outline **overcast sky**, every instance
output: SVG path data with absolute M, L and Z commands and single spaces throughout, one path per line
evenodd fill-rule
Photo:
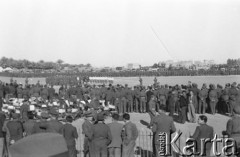
M 0 56 L 11 57 L 15 59 L 27 59 L 33 61 L 45 60 L 46 61 L 55 61 L 61 58 L 65 63 L 82 64 L 90 63 L 94 66 L 124 66 L 128 63 L 138 63 L 142 65 L 151 65 L 157 62 L 167 60 L 193 60 L 214 59 L 217 63 L 226 62 L 227 58 L 240 58 L 240 0 L 63 0 L 0 0 Z

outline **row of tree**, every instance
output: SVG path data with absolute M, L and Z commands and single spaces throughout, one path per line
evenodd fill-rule
M 37 62 L 30 61 L 25 59 L 21 60 L 16 60 L 11 58 L 3 57 L 0 60 L 0 67 L 7 68 L 5 67 L 9 67 L 19 69 L 41 69 L 46 70 L 55 69 L 55 70 L 64 68 L 65 67 L 73 67 L 71 66 L 78 67 L 91 67 L 91 63 L 90 65 L 89 63 L 85 65 L 83 64 L 74 65 L 65 63 L 64 62 L 63 60 L 59 59 L 55 62 L 46 62 L 43 60 L 41 60 Z

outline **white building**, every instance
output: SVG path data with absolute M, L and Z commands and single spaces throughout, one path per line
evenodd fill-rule
M 127 64 L 126 68 L 129 69 L 140 69 L 140 64 L 134 63 L 130 63 L 128 64 Z

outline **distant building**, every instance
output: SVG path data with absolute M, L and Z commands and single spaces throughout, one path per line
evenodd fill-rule
M 158 65 L 161 65 L 159 66 L 164 65 L 165 68 L 170 68 L 168 67 L 173 66 L 174 62 L 173 60 L 166 60 L 168 61 L 163 61 L 158 63 Z
M 197 67 L 199 67 L 203 66 L 203 62 L 199 61 L 194 61 L 194 65 Z
M 131 70 L 134 69 L 140 69 L 140 64 L 132 63 L 128 63 L 130 64 L 127 64 L 126 68 Z
M 190 69 L 193 65 L 193 61 L 180 61 L 176 63 L 177 67 L 182 68 Z
M 214 64 L 215 64 L 214 60 L 204 60 L 203 62 L 205 66 L 210 66 Z
M 121 71 L 125 68 L 123 67 L 116 67 L 116 68 L 117 71 Z

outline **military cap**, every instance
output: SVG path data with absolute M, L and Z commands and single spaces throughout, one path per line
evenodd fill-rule
M 29 136 L 28 136 L 18 141 L 9 147 L 9 152 L 11 157 L 66 157 L 68 156 L 68 152 L 66 143 L 64 138 L 62 135 L 55 133 L 38 133 L 40 134 L 36 134 Z

